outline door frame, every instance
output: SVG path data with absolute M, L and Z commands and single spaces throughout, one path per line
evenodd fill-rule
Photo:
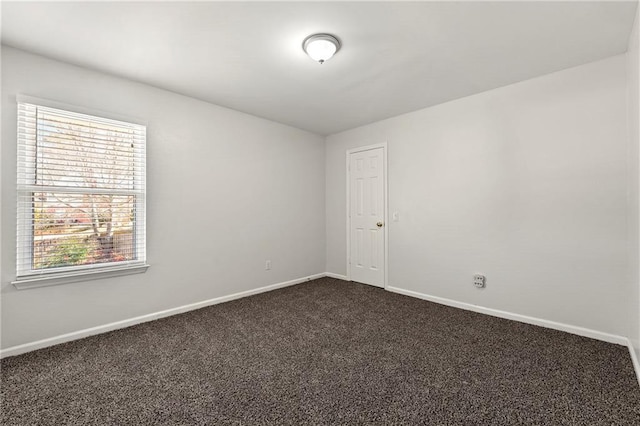
M 351 271 L 350 258 L 351 240 L 350 199 L 350 154 L 379 148 L 383 148 L 383 182 L 384 204 L 383 210 L 384 234 L 384 289 L 387 290 L 388 286 L 388 249 L 389 245 L 388 236 L 388 193 L 388 145 L 386 141 L 379 143 L 347 149 L 346 154 L 346 162 L 345 166 L 346 174 L 346 249 L 346 262 L 347 270 L 346 277 L 348 281 L 351 281 Z

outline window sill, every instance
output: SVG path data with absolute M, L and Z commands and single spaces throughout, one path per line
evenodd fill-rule
M 59 273 L 55 273 L 44 275 L 30 276 L 19 278 L 12 282 L 15 288 L 19 290 L 49 286 L 84 281 L 94 280 L 127 275 L 138 274 L 146 272 L 150 265 L 146 264 L 140 264 L 138 265 L 131 265 L 116 267 L 108 267 L 91 270 L 86 270 L 73 272 Z

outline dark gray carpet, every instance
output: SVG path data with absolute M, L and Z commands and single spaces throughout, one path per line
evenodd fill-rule
M 640 393 L 627 348 L 551 330 L 451 308 L 366 286 L 326 278 L 2 360 L 2 424 L 14 425 L 285 424 L 563 425 L 640 425 Z

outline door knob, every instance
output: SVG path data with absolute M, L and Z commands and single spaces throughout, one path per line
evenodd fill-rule
M 383 222 L 380 221 L 376 223 L 377 227 L 381 227 L 383 226 Z

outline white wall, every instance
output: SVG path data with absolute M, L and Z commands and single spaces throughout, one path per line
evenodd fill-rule
M 633 293 L 630 298 L 626 256 L 634 257 L 633 216 L 638 193 L 627 181 L 637 175 L 637 161 L 627 162 L 628 149 L 638 150 L 638 143 L 626 145 L 626 72 L 637 80 L 637 24 L 628 55 L 597 62 L 397 117 L 328 137 L 325 146 L 321 137 L 169 92 L 3 47 L 2 64 L 1 226 L 2 348 L 8 347 L 321 272 L 346 273 L 345 196 L 345 149 L 385 141 L 389 143 L 390 211 L 400 211 L 400 223 L 388 222 L 390 239 L 389 284 L 417 292 L 621 335 L 628 335 L 630 310 L 634 341 L 639 348 L 637 263 L 631 267 Z M 150 269 L 147 274 L 18 291 L 8 283 L 15 277 L 15 95 L 19 93 L 145 119 L 148 123 L 148 237 Z M 489 287 L 477 291 L 470 283 L 473 272 L 486 273 Z M 630 125 L 637 142 L 638 114 L 629 109 Z M 273 260 L 273 271 L 263 271 L 265 259 Z
M 8 347 L 183 305 L 323 272 L 325 266 L 324 139 L 313 134 L 162 90 L 3 47 L 2 52 L 2 227 L 2 349 Z M 16 97 L 18 93 L 142 119 L 148 122 L 148 261 L 152 266 L 146 274 L 18 291 L 8 283 L 15 278 Z M 264 268 L 266 258 L 272 260 L 273 270 L 266 272 Z
M 640 127 L 640 110 L 639 106 L 640 100 L 640 36 L 638 28 L 640 24 L 640 6 L 636 11 L 636 17 L 632 33 L 630 37 L 627 55 L 628 101 L 629 151 L 628 157 L 629 161 L 629 172 L 628 193 L 629 197 L 628 212 L 629 252 L 630 288 L 628 300 L 630 304 L 629 337 L 636 352 L 636 356 L 640 360 L 640 287 L 639 264 L 640 260 L 639 241 L 639 193 L 640 189 L 639 185 Z
M 400 212 L 400 222 L 389 222 L 389 285 L 416 292 L 623 336 L 627 335 L 627 165 L 625 55 L 615 57 L 396 117 L 328 137 L 326 147 L 327 271 L 346 275 L 345 152 L 348 148 L 387 141 L 389 148 L 389 212 Z M 487 289 L 479 290 L 472 286 L 472 274 L 478 272 L 487 275 Z

